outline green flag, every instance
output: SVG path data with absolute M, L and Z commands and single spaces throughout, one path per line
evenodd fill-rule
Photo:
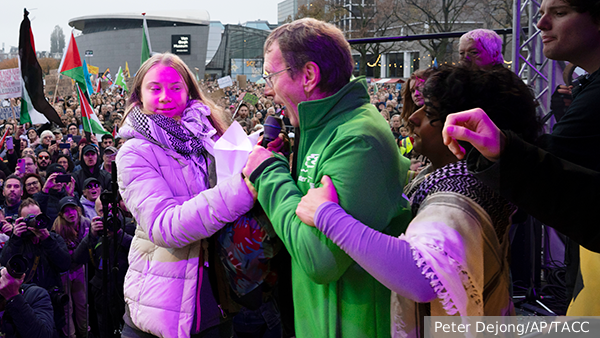
M 128 89 L 123 72 L 121 67 L 120 67 L 117 73 L 114 84 L 118 86 L 120 86 L 126 91 L 128 91 Z
M 145 13 L 142 13 L 143 17 L 144 15 L 143 22 L 143 37 L 142 44 L 141 59 L 140 68 L 146 60 L 148 60 L 151 56 L 152 50 L 148 32 L 147 21 L 146 23 Z

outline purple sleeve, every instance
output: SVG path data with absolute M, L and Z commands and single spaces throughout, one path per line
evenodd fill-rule
M 314 218 L 316 227 L 343 250 L 362 267 L 385 286 L 404 297 L 419 302 L 429 302 L 437 297 L 428 280 L 422 275 L 413 258 L 409 243 L 402 239 L 384 234 L 363 224 L 349 215 L 338 205 L 332 202 L 322 203 L 317 210 Z

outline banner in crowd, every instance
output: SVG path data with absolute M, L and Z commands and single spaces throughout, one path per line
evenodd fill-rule
M 231 77 L 229 76 L 225 76 L 227 77 L 219 78 L 217 81 L 220 89 L 221 88 L 225 88 L 233 85 L 233 82 Z
M 0 70 L 0 100 L 12 98 L 21 97 L 21 77 L 20 73 L 19 68 L 14 68 L 10 69 Z
M 253 83 L 257 81 L 262 78 L 263 70 L 263 59 L 231 59 L 231 76 L 246 75 L 248 81 Z
M 18 120 L 20 117 L 20 106 L 17 106 L 13 107 L 1 107 L 0 110 L 0 120 L 4 120 L 11 119 L 15 116 Z

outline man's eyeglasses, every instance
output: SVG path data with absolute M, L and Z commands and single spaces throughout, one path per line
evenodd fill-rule
M 271 78 L 274 76 L 284 72 L 292 68 L 290 67 L 288 67 L 284 69 L 271 74 L 267 73 L 269 72 L 263 71 L 262 79 L 263 78 L 269 87 L 273 88 L 273 84 Z
M 47 156 L 44 156 L 42 155 L 37 157 L 40 159 L 48 159 L 51 157 Z

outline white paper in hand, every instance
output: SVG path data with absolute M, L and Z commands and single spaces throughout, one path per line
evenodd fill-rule
M 221 182 L 226 179 L 234 175 L 239 175 L 244 167 L 256 141 L 253 144 L 249 138 L 253 135 L 248 136 L 238 122 L 234 121 L 224 134 L 214 145 L 214 155 L 216 163 L 217 182 Z

